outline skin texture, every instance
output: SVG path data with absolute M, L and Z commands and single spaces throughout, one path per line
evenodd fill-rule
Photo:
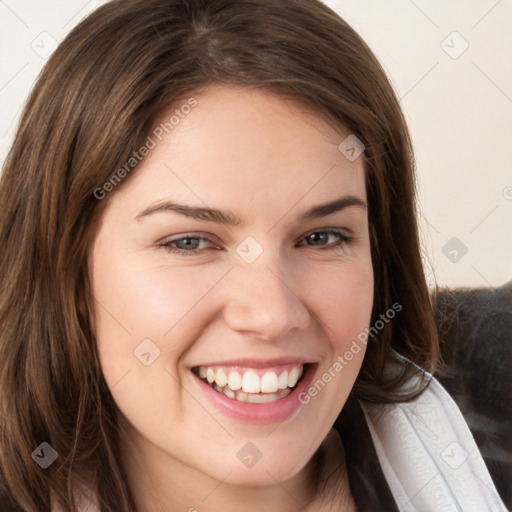
M 365 351 L 361 350 L 314 399 L 282 423 L 252 424 L 225 416 L 204 396 L 190 368 L 204 363 L 240 358 L 270 359 L 286 356 L 306 357 L 318 363 L 315 381 L 343 354 L 361 331 L 369 325 L 373 298 L 373 277 L 366 207 L 352 206 L 317 220 L 301 221 L 298 216 L 307 209 L 350 194 L 366 202 L 363 158 L 350 162 L 337 148 L 346 135 L 336 133 L 323 119 L 302 104 L 263 91 L 230 86 L 214 86 L 197 96 L 198 105 L 147 155 L 130 179 L 104 200 L 109 200 L 89 252 L 89 268 L 95 302 L 96 332 L 101 363 L 107 383 L 122 414 L 120 444 L 123 462 L 139 510 L 254 511 L 319 510 L 308 478 L 308 462 L 326 438 L 357 377 Z M 136 219 L 140 211 L 166 200 L 193 206 L 228 210 L 243 219 L 244 226 L 228 226 L 186 217 L 174 212 L 161 212 Z M 192 240 L 199 252 L 192 255 L 174 254 L 161 244 L 191 234 L 208 237 L 212 242 Z M 148 367 L 134 356 L 135 348 L 149 337 L 161 353 Z M 235 250 L 250 235 L 264 251 L 253 263 L 247 263 Z M 263 457 L 248 469 L 236 455 L 247 442 L 254 443 Z M 337 235 L 306 237 L 329 228 L 337 229 L 354 239 L 336 248 Z M 351 510 L 347 483 L 341 472 L 339 481 L 348 501 L 338 509 Z M 190 251 L 182 241 L 176 247 Z

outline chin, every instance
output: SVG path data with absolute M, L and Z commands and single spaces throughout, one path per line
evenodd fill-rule
M 277 482 L 284 482 L 296 476 L 304 467 L 299 461 L 287 461 L 286 465 L 282 465 L 282 461 L 274 460 L 273 458 L 265 463 L 261 459 L 253 468 L 237 467 L 233 468 L 233 472 L 229 476 L 224 482 L 229 485 L 247 487 L 258 487 L 275 486 Z M 224 474 L 220 479 L 226 478 Z

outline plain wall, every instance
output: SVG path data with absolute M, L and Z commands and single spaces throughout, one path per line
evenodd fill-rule
M 409 124 L 417 159 L 420 220 L 428 281 L 448 286 L 498 287 L 512 278 L 512 0 L 428 0 L 325 0 L 326 4 L 335 10 L 358 31 L 376 54 L 391 78 Z M 0 162 L 4 159 L 12 140 L 22 107 L 38 74 L 55 45 L 89 12 L 104 2 L 96 0 L 1 0 L 0 8 Z

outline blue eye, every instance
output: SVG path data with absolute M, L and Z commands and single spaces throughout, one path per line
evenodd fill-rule
M 160 246 L 164 247 L 168 252 L 188 256 L 195 255 L 195 254 L 204 250 L 206 248 L 199 248 L 202 242 L 212 243 L 210 240 L 204 237 L 189 235 L 180 238 L 163 242 Z
M 301 239 L 306 241 L 306 244 L 297 244 L 300 246 L 317 247 L 321 250 L 338 250 L 343 246 L 351 242 L 353 238 L 342 231 L 330 229 L 328 230 L 321 230 L 310 233 Z M 192 234 L 189 234 L 173 240 L 168 240 L 158 245 L 164 248 L 170 253 L 187 256 L 192 256 L 197 255 L 205 250 L 212 248 L 207 246 L 205 248 L 204 243 L 216 246 L 211 240 L 203 236 L 199 236 Z M 330 238 L 335 238 L 334 242 L 328 243 Z

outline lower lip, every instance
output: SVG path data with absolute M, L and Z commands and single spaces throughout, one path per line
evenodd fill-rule
M 194 379 L 201 390 L 212 404 L 224 414 L 237 420 L 250 423 L 263 424 L 269 424 L 283 421 L 291 416 L 304 405 L 299 401 L 299 395 L 308 388 L 316 372 L 317 364 L 312 364 L 308 366 L 301 380 L 293 390 L 293 391 L 286 396 L 274 402 L 259 404 L 244 402 L 229 398 L 222 393 L 217 392 L 209 385 L 204 382 L 194 374 Z

